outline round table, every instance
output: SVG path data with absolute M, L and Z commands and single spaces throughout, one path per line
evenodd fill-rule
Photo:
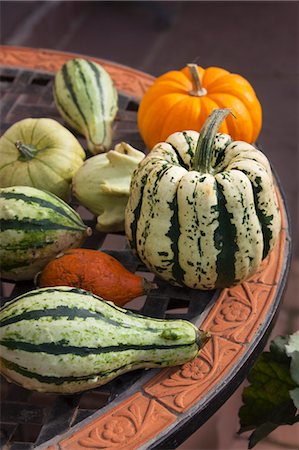
M 290 247 L 289 224 L 283 194 L 276 177 L 277 190 L 282 220 L 282 227 L 279 240 L 273 251 L 264 261 L 258 272 L 250 279 L 237 286 L 219 291 L 200 327 L 211 332 L 212 336 L 210 340 L 196 359 L 182 366 L 159 370 L 144 371 L 128 389 L 120 393 L 110 402 L 73 426 L 69 427 L 72 420 L 67 421 L 68 426 L 62 427 L 55 418 L 58 407 L 62 407 L 61 398 L 51 412 L 50 418 L 44 426 L 43 441 L 36 439 L 37 449 L 81 450 L 90 448 L 131 450 L 136 449 L 175 448 L 202 425 L 232 394 L 244 379 L 257 357 L 264 347 L 280 306 L 289 268 L 290 258 Z M 105 60 L 84 55 L 77 55 L 50 50 L 2 46 L 0 50 L 0 61 L 3 68 L 33 70 L 42 73 L 55 73 L 66 60 L 79 56 L 92 59 L 102 65 L 110 74 L 119 92 L 138 101 L 154 80 L 152 76 L 134 69 Z M 72 414 L 76 401 L 72 398 L 60 396 L 63 400 L 63 413 Z

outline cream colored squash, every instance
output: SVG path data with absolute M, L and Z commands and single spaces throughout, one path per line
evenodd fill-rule
M 150 270 L 162 278 L 176 285 L 200 289 L 224 288 L 237 284 L 251 276 L 257 269 L 276 243 L 280 229 L 280 214 L 270 165 L 265 155 L 253 146 L 243 141 L 233 141 L 229 135 L 217 133 L 220 122 L 228 115 L 228 110 L 214 110 L 199 134 L 195 131 L 177 132 L 169 136 L 166 142 L 158 143 L 139 165 L 132 178 L 130 198 L 126 210 L 126 233 L 131 247 L 136 250 L 140 258 Z

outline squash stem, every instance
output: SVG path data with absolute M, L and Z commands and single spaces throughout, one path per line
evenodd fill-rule
M 15 144 L 16 148 L 18 149 L 20 153 L 19 160 L 22 161 L 29 161 L 35 157 L 38 151 L 35 147 L 30 145 L 24 144 L 20 141 L 16 141 Z
M 192 81 L 192 90 L 188 92 L 191 96 L 195 96 L 198 97 L 203 96 L 207 94 L 207 90 L 203 87 L 202 86 L 198 72 L 196 64 L 190 64 L 186 65 L 188 66 L 190 73 Z
M 220 126 L 222 122 L 231 111 L 230 109 L 227 108 L 223 109 L 214 109 L 208 117 L 203 126 L 200 132 L 200 135 L 198 139 L 193 160 L 192 169 L 198 171 L 200 174 L 211 173 L 211 163 L 214 140 Z

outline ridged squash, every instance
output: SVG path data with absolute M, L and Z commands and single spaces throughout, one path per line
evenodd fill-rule
M 0 137 L 0 187 L 21 186 L 30 186 L 35 188 L 49 191 L 66 201 L 69 201 L 71 180 L 76 172 L 82 165 L 86 155 L 80 143 L 72 133 L 58 122 L 52 119 L 46 118 L 26 118 L 15 123 Z
M 6 378 L 26 388 L 45 392 L 72 393 L 94 388 L 108 382 L 120 374 L 139 368 L 172 366 L 184 363 L 195 358 L 208 338 L 208 333 L 200 331 L 190 322 L 183 320 L 163 320 L 142 316 L 116 306 L 86 291 L 68 287 L 56 287 L 33 290 L 13 300 L 1 309 L 0 314 L 1 332 L 0 336 L 1 354 L 1 372 Z
M 72 192 L 79 202 L 97 216 L 97 223 L 96 228 L 102 232 L 107 232 L 124 231 L 124 226 L 125 208 L 129 197 L 131 177 L 134 170 L 145 155 L 125 142 L 121 142 L 115 146 L 115 148 L 103 154 L 96 155 L 86 160 L 86 161 L 74 177 L 72 183 Z
M 190 64 L 181 70 L 172 70 L 158 77 L 145 93 L 141 100 L 138 112 L 138 126 L 143 139 L 150 151 L 158 142 L 165 141 L 170 134 L 185 130 L 200 130 L 208 116 L 216 108 L 230 108 L 237 120 L 230 116 L 221 124 L 220 132 L 229 134 L 235 140 L 241 140 L 251 143 L 255 142 L 260 132 L 262 124 L 262 109 L 258 98 L 253 88 L 245 78 L 239 75 L 218 67 L 209 67 L 205 69 L 195 64 Z
M 24 186 L 13 187 L 0 189 L 0 257 L 1 277 L 11 280 L 24 280 L 31 279 L 52 259 L 59 253 L 66 249 L 80 246 L 87 235 L 91 233 L 91 229 L 86 226 L 78 214 L 65 202 L 53 194 L 30 187 Z
M 200 289 L 224 288 L 237 284 L 246 279 L 254 273 L 274 246 L 279 234 L 281 219 L 270 165 L 265 155 L 255 147 L 243 141 L 233 141 L 229 135 L 217 133 L 218 127 L 230 110 L 222 109 L 213 111 L 200 133 L 191 130 L 172 134 L 165 142 L 157 144 L 140 164 L 132 175 L 131 192 L 125 214 L 126 234 L 130 245 L 149 269 L 162 278 L 176 285 Z
M 86 138 L 89 150 L 93 154 L 101 153 L 110 149 L 112 141 L 112 127 L 118 108 L 118 96 L 117 91 L 111 78 L 107 71 L 100 65 L 87 59 L 76 58 L 68 61 L 57 71 L 54 84 L 54 97 L 57 108 L 66 123 Z

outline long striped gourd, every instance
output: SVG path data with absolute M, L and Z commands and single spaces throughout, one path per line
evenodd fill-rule
M 55 195 L 38 189 L 26 186 L 15 186 L 13 187 L 0 189 L 0 222 L 1 226 L 0 237 L 0 251 L 1 277 L 11 280 L 20 280 L 31 279 L 53 258 L 62 251 L 69 248 L 78 247 L 91 231 L 83 222 L 79 215 L 67 204 Z
M 88 148 L 92 154 L 100 153 L 110 149 L 112 140 L 112 127 L 118 108 L 118 95 L 116 89 L 110 76 L 103 67 L 96 63 L 87 59 L 75 58 L 66 62 L 56 74 L 54 86 L 54 97 L 57 108 L 64 120 L 68 124 L 75 130 L 84 135 L 87 141 Z
M 198 353 L 208 338 L 208 333 L 202 332 L 189 322 L 184 320 L 166 320 L 150 318 L 132 313 L 83 290 L 67 287 L 55 287 L 33 290 L 13 300 L 1 309 L 0 314 L 1 332 L 0 336 L 1 354 L 1 372 L 9 380 L 21 385 L 26 388 L 45 392 L 72 393 L 89 389 L 106 383 L 121 374 L 138 368 L 174 366 L 192 360 Z
M 174 132 L 165 142 L 157 144 L 136 169 L 132 177 L 130 198 L 126 209 L 125 220 L 126 233 L 131 247 L 136 250 L 139 256 L 149 269 L 164 279 L 174 284 L 199 289 L 208 289 L 228 287 L 237 284 L 251 276 L 255 272 L 274 246 L 280 231 L 280 214 L 270 166 L 266 156 L 250 144 L 240 141 L 233 141 L 229 135 L 217 133 L 219 125 L 229 110 L 214 110 L 200 134 L 195 131 Z

